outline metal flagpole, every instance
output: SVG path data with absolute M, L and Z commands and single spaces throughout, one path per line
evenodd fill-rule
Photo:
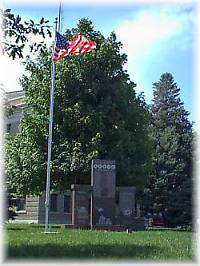
M 61 33 L 62 29 L 62 4 L 60 0 L 59 10 L 58 15 L 58 27 L 57 31 Z
M 50 183 L 51 163 L 51 159 L 52 141 L 52 137 L 53 121 L 54 101 L 55 80 L 55 78 L 56 68 L 54 60 L 52 58 L 52 80 L 51 84 L 50 101 L 50 108 L 49 127 L 48 147 L 48 153 L 47 170 L 46 189 L 45 209 L 45 233 L 46 233 L 50 232 L 49 223 L 49 213 L 50 193 Z M 59 9 L 59 16 L 58 14 L 59 20 L 56 18 L 55 27 L 55 42 L 53 48 L 53 54 L 54 52 L 56 40 L 56 32 L 60 27 L 59 23 L 60 21 L 60 6 Z

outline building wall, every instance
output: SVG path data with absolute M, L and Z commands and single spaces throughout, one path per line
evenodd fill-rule
M 70 195 L 71 197 L 71 191 L 66 191 L 68 192 L 58 192 L 54 193 L 57 194 L 57 211 L 53 211 L 49 210 L 49 223 L 54 224 L 71 224 L 71 208 L 70 208 L 70 212 L 66 213 L 65 211 L 64 213 L 64 195 Z M 40 196 L 39 200 L 38 219 L 38 223 L 44 224 L 45 222 L 45 192 Z M 70 202 L 70 206 L 71 206 L 71 200 Z
M 25 94 L 24 91 L 15 91 L 13 92 L 8 92 L 5 94 L 4 105 L 4 106 L 8 108 L 12 107 L 13 109 L 13 114 L 9 116 L 4 115 L 4 119 L 5 131 L 14 135 L 19 132 L 19 124 L 22 117 L 22 113 L 24 109 L 25 108 L 26 108 L 25 104 L 24 99 Z
M 16 219 L 17 221 L 30 222 L 38 223 L 38 217 L 39 201 L 39 197 L 26 196 L 26 203 L 25 210 L 17 211 L 17 215 Z
M 4 127 L 6 132 L 14 135 L 19 132 L 19 124 L 21 120 L 23 113 L 24 108 L 26 108 L 25 101 L 24 102 L 25 95 L 24 91 L 15 91 L 13 92 L 6 92 L 4 100 L 4 106 L 10 108 L 8 107 L 13 107 L 13 114 L 9 116 L 4 115 Z M 45 223 L 45 192 L 39 197 L 26 197 L 26 209 L 18 211 L 16 219 L 18 221 L 25 221 L 41 223 Z M 70 195 L 70 191 L 65 193 L 58 193 L 57 211 L 55 212 L 50 211 L 49 214 L 50 223 L 64 223 L 66 224 L 71 223 L 71 213 L 64 213 L 64 194 Z
M 19 131 L 19 124 L 22 117 L 22 110 L 17 110 L 19 111 L 15 111 L 14 114 L 6 118 L 6 129 L 5 127 L 6 132 L 11 134 L 14 135 L 18 133 Z
M 16 221 L 19 222 L 32 222 L 42 224 L 46 223 L 45 222 L 45 191 L 41 196 L 37 197 L 27 196 L 26 199 L 26 206 L 25 210 L 17 212 L 18 216 L 16 217 Z M 66 213 L 65 211 L 64 213 L 64 195 L 67 195 L 71 197 L 71 193 L 72 192 L 68 191 L 67 192 L 63 192 L 61 193 L 57 192 L 53 194 L 57 194 L 57 211 L 53 211 L 49 210 L 49 223 L 54 224 L 71 224 L 71 198 L 70 201 L 70 212 Z

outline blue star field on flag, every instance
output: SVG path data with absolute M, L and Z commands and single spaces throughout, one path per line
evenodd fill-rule
M 57 57 L 58 58 L 61 52 L 63 52 L 63 50 L 67 50 L 66 49 L 70 44 L 70 42 L 63 36 L 58 32 L 56 32 L 56 43 L 55 48 L 54 55 L 53 57 L 55 61 Z

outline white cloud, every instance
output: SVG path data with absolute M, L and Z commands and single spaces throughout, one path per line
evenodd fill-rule
M 155 16 L 154 14 L 149 13 L 145 11 L 140 13 L 134 20 L 130 21 L 126 21 L 117 29 L 116 33 L 118 37 L 123 43 L 123 51 L 127 53 L 130 57 L 135 57 L 145 53 L 150 49 L 157 43 L 162 40 L 171 36 L 180 29 L 180 24 L 175 20 L 171 20 L 167 17 L 160 15 Z
M 20 60 L 13 60 L 7 56 L 6 55 L 2 55 L 0 56 L 1 66 L 1 79 L 0 81 L 3 85 L 5 90 L 8 91 L 12 91 L 19 90 L 23 89 L 20 86 L 18 81 L 22 74 L 23 74 L 24 69 L 25 68 L 21 65 Z
M 19 82 L 19 80 L 25 72 L 25 68 L 22 62 L 24 59 L 19 59 L 18 60 L 17 55 L 14 61 L 5 54 L 6 55 L 0 55 L 1 68 L 1 72 L 0 83 L 4 85 L 3 86 L 6 91 L 13 91 L 22 90 L 22 88 Z M 27 56 L 25 55 L 30 55 L 30 57 L 34 59 L 36 56 L 36 54 L 30 54 L 29 44 L 33 44 L 34 42 L 38 43 L 42 41 L 43 41 L 49 46 L 52 42 L 52 38 L 48 37 L 47 36 L 44 40 L 41 36 L 30 35 L 29 37 L 29 41 L 25 47 L 23 53 L 24 58 Z
M 136 59 L 141 56 L 148 55 L 148 52 L 152 52 L 152 48 L 154 50 L 163 42 L 177 40 L 180 35 L 183 40 L 180 49 L 183 48 L 191 41 L 192 35 L 188 34 L 192 28 L 195 24 L 194 12 L 184 12 L 184 6 L 178 6 L 174 7 L 171 7 L 160 7 L 150 8 L 140 12 L 136 17 L 128 21 L 124 21 L 121 25 L 116 31 L 118 39 L 122 41 L 123 45 L 123 52 L 127 53 L 129 58 L 137 60 Z
M 151 8 L 147 8 L 140 11 L 132 20 L 124 21 L 116 31 L 117 37 L 123 44 L 122 52 L 125 52 L 128 56 L 128 62 L 125 67 L 130 75 L 139 86 L 139 91 L 143 87 L 141 78 L 145 79 L 145 73 L 144 69 L 149 69 L 151 60 L 156 55 L 156 64 L 160 60 L 167 60 L 166 55 L 169 49 L 177 48 L 180 49 L 185 49 L 192 40 L 192 32 L 194 24 L 194 13 L 185 9 L 186 6 L 155 6 Z M 149 94 L 146 90 L 145 94 Z

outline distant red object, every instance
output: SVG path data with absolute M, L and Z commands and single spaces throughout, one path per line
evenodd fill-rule
M 167 221 L 162 217 L 154 217 L 152 223 L 153 226 L 167 226 Z

